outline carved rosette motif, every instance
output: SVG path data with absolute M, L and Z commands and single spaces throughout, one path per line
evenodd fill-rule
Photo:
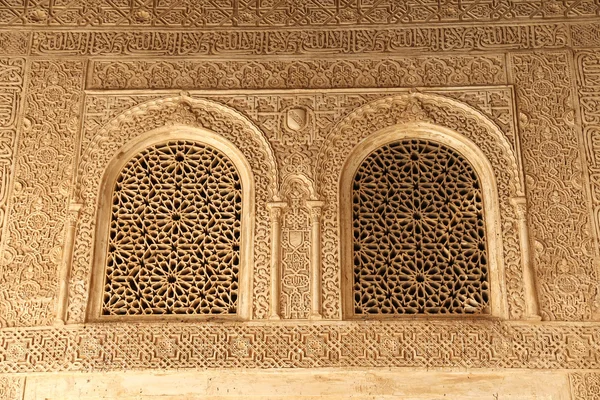
M 318 175 L 317 180 L 319 193 L 326 202 L 323 213 L 323 315 L 329 317 L 340 315 L 340 309 L 339 286 L 340 288 L 339 224 L 337 203 L 339 205 L 338 182 L 343 166 L 352 150 L 360 142 L 381 129 L 396 125 L 412 122 L 428 122 L 454 130 L 471 140 L 481 149 L 492 165 L 497 182 L 501 219 L 504 263 L 507 283 L 509 311 L 511 317 L 518 318 L 524 314 L 525 304 L 523 293 L 523 274 L 521 261 L 519 255 L 519 243 L 513 207 L 510 203 L 510 198 L 519 195 L 523 190 L 514 150 L 507 139 L 496 126 L 480 113 L 465 105 L 445 97 L 427 94 L 411 94 L 380 99 L 360 107 L 338 123 L 321 150 L 317 164 Z
M 575 113 L 569 62 L 567 53 L 555 53 L 511 55 L 516 88 L 520 128 L 529 203 L 528 217 L 534 243 L 534 258 L 541 296 L 541 311 L 543 318 L 551 320 L 575 320 L 590 319 L 593 312 L 598 279 L 593 260 L 595 249 L 587 206 L 587 199 L 583 186 L 584 175 L 580 145 L 575 127 Z
M 256 206 L 255 210 L 256 216 L 254 243 L 254 253 L 253 290 L 254 318 L 264 318 L 268 310 L 268 299 L 270 275 L 268 268 L 270 256 L 269 220 L 266 203 L 277 194 L 278 173 L 271 147 L 262 134 L 250 121 L 229 108 L 210 101 L 195 99 L 185 96 L 178 96 L 148 101 L 125 112 L 96 131 L 86 132 L 82 146 L 82 154 L 78 172 L 76 191 L 84 206 L 81 212 L 74 252 L 74 259 L 70 290 L 69 321 L 83 321 L 85 308 L 87 303 L 90 268 L 92 268 L 91 253 L 95 228 L 95 212 L 98 202 L 97 194 L 103 172 L 111 158 L 122 146 L 144 133 L 163 126 L 174 125 L 201 127 L 212 131 L 231 141 L 244 155 L 250 164 L 255 181 Z

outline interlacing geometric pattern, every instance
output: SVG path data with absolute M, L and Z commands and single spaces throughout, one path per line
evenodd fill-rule
M 234 165 L 222 152 L 202 144 L 186 141 L 172 141 L 146 148 L 131 159 L 121 171 L 114 185 L 102 311 L 102 315 L 189 314 L 236 314 L 237 308 L 242 205 L 241 180 Z
M 488 268 L 481 188 L 476 174 L 471 165 L 458 152 L 432 141 L 411 139 L 396 142 L 381 147 L 366 157 L 357 170 L 353 182 L 353 289 L 355 314 L 456 314 L 489 312 L 489 295 Z

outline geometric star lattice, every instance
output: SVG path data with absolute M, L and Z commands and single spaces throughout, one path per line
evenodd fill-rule
M 236 314 L 237 309 L 242 205 L 241 182 L 235 166 L 223 153 L 203 144 L 186 141 L 173 141 L 148 147 L 133 157 L 120 172 L 113 189 L 111 216 L 103 300 L 102 315 L 212 314 Z
M 365 158 L 354 175 L 352 192 L 353 254 L 353 287 L 354 313 L 360 315 L 439 314 L 489 313 L 489 288 L 482 192 L 478 178 L 470 163 L 459 153 L 433 141 L 411 139 L 396 142 L 380 147 Z

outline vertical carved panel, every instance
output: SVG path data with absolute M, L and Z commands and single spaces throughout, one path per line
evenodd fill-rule
M 583 142 L 586 155 L 586 164 L 590 188 L 592 207 L 592 225 L 596 242 L 596 252 L 598 252 L 598 243 L 600 239 L 600 55 L 595 51 L 582 52 L 577 55 L 579 102 L 583 128 Z M 600 317 L 600 290 L 596 290 L 593 306 L 595 315 Z
M 5 236 L 4 232 L 5 226 L 6 210 L 11 184 L 14 161 L 14 152 L 15 142 L 17 138 L 17 117 L 20 111 L 20 106 L 23 88 L 25 67 L 26 61 L 21 58 L 0 58 L 0 236 L 0 242 L 4 241 Z
M 0 327 L 14 324 L 16 316 L 16 310 L 13 301 L 14 290 L 17 279 L 14 275 L 14 270 L 8 265 L 11 261 L 11 253 L 4 252 L 4 246 L 7 228 L 6 223 L 10 191 L 11 193 L 15 158 L 15 147 L 17 139 L 17 118 L 20 111 L 20 105 L 24 87 L 24 79 L 26 60 L 19 58 L 1 58 L 0 63 L 0 250 L 3 254 L 0 258 Z
M 567 53 L 546 53 L 537 55 L 513 55 L 511 59 L 517 91 L 521 137 L 527 184 L 527 194 L 530 204 L 529 222 L 534 242 L 535 262 L 540 290 L 542 314 L 545 319 L 572 320 L 590 319 L 592 311 L 596 277 L 593 265 L 593 243 L 590 231 L 586 197 L 582 185 L 582 159 L 575 129 L 570 67 Z
M 23 392 L 24 388 L 25 378 L 8 377 L 0 376 L 0 398 L 6 400 L 23 400 Z
M 310 213 L 306 205 L 309 194 L 302 183 L 295 181 L 289 185 L 286 195 L 288 206 L 284 214 L 282 222 L 282 237 L 281 244 L 282 248 L 281 313 L 281 318 L 298 319 L 308 318 L 310 310 L 310 253 L 311 249 L 310 236 Z
M 574 373 L 569 375 L 571 387 L 571 395 L 573 400 L 597 400 L 600 396 L 600 373 Z
M 31 64 L 24 120 L 19 144 L 12 201 L 7 224 L 9 233 L 4 251 L 5 273 L 0 300 L 3 301 L 3 325 L 47 325 L 53 318 L 53 300 L 56 289 L 57 267 L 61 257 L 64 228 L 67 212 L 67 202 L 72 175 L 72 168 L 78 122 L 78 115 L 84 63 L 79 61 L 36 61 Z

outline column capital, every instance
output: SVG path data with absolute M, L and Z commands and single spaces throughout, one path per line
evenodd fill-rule
M 527 202 L 526 197 L 522 196 L 518 196 L 520 197 L 512 197 L 510 200 L 511 204 L 514 206 L 516 214 L 519 219 L 526 219 L 527 211 Z
M 325 204 L 325 202 L 320 200 L 308 200 L 307 199 L 306 204 L 309 209 L 318 208 L 322 208 Z
M 267 209 L 268 209 L 270 213 L 271 219 L 276 220 L 280 218 L 283 211 L 287 206 L 287 202 L 271 202 L 267 203 Z

